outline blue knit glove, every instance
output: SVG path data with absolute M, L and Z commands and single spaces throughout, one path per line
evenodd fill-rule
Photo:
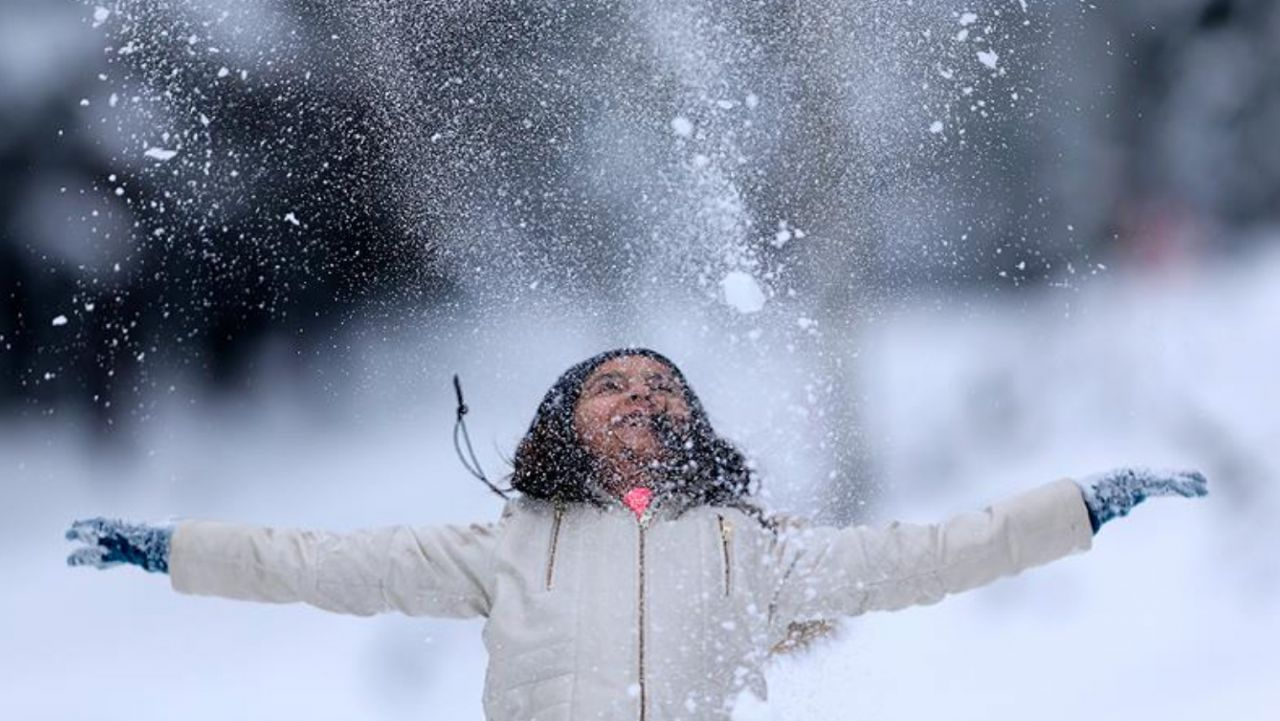
M 122 521 L 98 517 L 75 521 L 65 535 L 68 540 L 84 542 L 90 545 L 75 550 L 66 558 L 69 566 L 91 566 L 104 569 L 126 563 L 136 565 L 149 572 L 167 573 L 170 542 L 173 530 L 172 524 L 133 524 Z
M 1198 497 L 1207 495 L 1207 480 L 1199 471 L 1159 471 L 1143 468 L 1120 468 L 1106 472 L 1092 475 L 1082 479 L 1081 486 L 1093 530 L 1096 535 L 1101 525 L 1114 518 L 1127 515 L 1134 506 L 1151 496 L 1169 496 Z

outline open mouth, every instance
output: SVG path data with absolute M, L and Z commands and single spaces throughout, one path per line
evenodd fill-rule
M 633 411 L 628 413 L 616 416 L 611 419 L 613 425 L 619 426 L 636 427 L 649 427 L 651 424 L 651 415 L 642 411 Z

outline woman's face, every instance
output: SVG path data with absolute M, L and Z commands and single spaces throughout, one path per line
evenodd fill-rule
M 574 427 L 580 439 L 593 456 L 601 460 L 643 462 L 659 459 L 663 452 L 663 446 L 653 425 L 653 418 L 664 415 L 677 427 L 690 420 L 690 412 L 681 383 L 666 364 L 646 356 L 634 355 L 614 358 L 599 365 L 585 381 L 574 412 Z

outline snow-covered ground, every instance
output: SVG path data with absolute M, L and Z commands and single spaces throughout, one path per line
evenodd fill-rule
M 853 620 L 841 638 L 773 666 L 771 701 L 742 707 L 740 719 L 1111 719 L 1128 718 L 1265 720 L 1277 718 L 1280 697 L 1280 491 L 1273 480 L 1280 467 L 1280 245 L 1248 256 L 1147 278 L 1116 271 L 1082 284 L 990 300 L 979 297 L 924 301 L 882 316 L 847 348 L 865 395 L 866 434 L 883 491 L 875 516 L 930 521 L 1041 482 L 1129 463 L 1202 468 L 1213 492 L 1201 501 L 1157 500 L 1103 529 L 1092 551 L 932 606 Z M 423 358 L 423 346 L 392 339 L 332 381 L 352 388 L 340 402 L 315 397 L 284 372 L 244 399 L 217 402 L 176 392 L 150 415 L 126 449 L 97 444 L 71 417 L 7 423 L 0 430 L 0 537 L 5 578 L 0 591 L 0 719 L 241 719 L 479 719 L 484 660 L 477 622 L 342 617 L 299 606 L 257 605 L 175 595 L 164 578 L 131 569 L 67 569 L 62 531 L 72 519 L 102 514 L 147 521 L 172 515 L 339 529 L 407 522 L 428 523 L 493 517 L 498 501 L 464 475 L 452 456 L 450 369 L 465 368 L 479 449 L 489 461 L 510 450 L 546 386 L 565 365 L 619 339 L 558 332 L 518 319 L 484 326 L 474 344 L 534 350 L 478 358 L 457 344 Z M 770 461 L 770 419 L 733 391 L 741 379 L 719 377 L 696 343 L 654 333 L 639 339 L 684 360 L 717 421 L 761 456 L 764 470 L 793 466 Z

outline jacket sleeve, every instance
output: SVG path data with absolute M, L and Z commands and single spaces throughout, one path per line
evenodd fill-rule
M 780 533 L 773 549 L 779 577 L 771 607 L 771 625 L 781 634 L 789 624 L 937 602 L 950 593 L 960 592 L 1091 547 L 1092 531 L 1080 488 L 1068 479 L 1038 487 L 981 511 L 961 514 L 939 524 L 915 525 L 894 522 L 883 528 L 855 527 L 844 528 L 822 527 L 792 529 Z
M 333 612 L 365 616 L 392 611 L 415 616 L 473 617 L 487 615 L 490 605 L 491 560 L 495 543 L 495 525 L 419 527 L 399 526 L 363 530 L 344 534 L 322 531 L 281 529 L 206 521 L 183 521 L 176 526 L 170 545 L 169 565 L 172 588 L 180 593 L 277 603 L 303 602 Z

